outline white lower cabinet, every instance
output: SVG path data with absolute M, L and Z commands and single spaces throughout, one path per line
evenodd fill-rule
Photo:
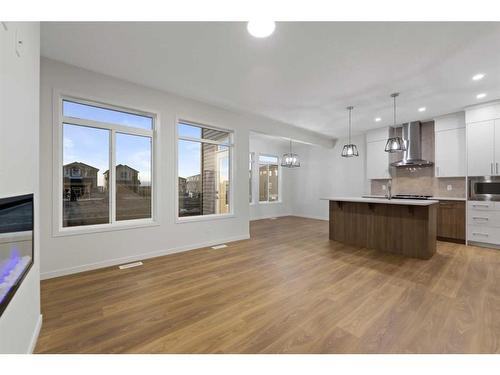
M 500 245 L 500 202 L 482 201 L 468 201 L 468 241 L 478 242 L 482 243 Z
M 468 205 L 469 213 L 475 211 L 482 211 L 487 210 L 485 211 L 495 210 L 496 205 L 494 204 L 498 202 L 490 201 L 468 201 Z
M 473 226 L 469 225 L 468 230 L 468 241 L 478 242 L 488 244 L 500 245 L 500 228 L 495 227 L 481 226 Z

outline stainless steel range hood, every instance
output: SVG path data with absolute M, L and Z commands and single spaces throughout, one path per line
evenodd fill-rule
M 432 166 L 433 162 L 422 159 L 421 150 L 421 122 L 411 122 L 409 123 L 403 124 L 402 131 L 402 137 L 405 143 L 406 147 L 406 151 L 404 151 L 403 159 L 401 160 L 390 164 L 396 167 L 423 167 Z

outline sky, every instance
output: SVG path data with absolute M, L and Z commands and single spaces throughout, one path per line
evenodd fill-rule
M 99 169 L 98 174 L 98 186 L 104 186 L 104 172 L 109 169 L 109 141 L 111 132 L 107 130 L 68 124 L 64 124 L 63 133 L 63 163 L 67 164 L 76 161 L 85 163 Z M 125 164 L 139 171 L 139 178 L 143 186 L 150 186 L 151 176 L 151 139 L 147 137 L 116 133 L 116 164 Z M 152 129 L 152 119 L 148 117 L 89 106 L 71 102 L 65 101 L 63 107 L 64 115 L 68 117 L 81 118 L 135 127 L 143 129 Z
M 185 178 L 199 174 L 200 174 L 201 152 L 201 144 L 200 142 L 184 140 L 179 140 L 178 145 L 179 158 L 178 159 L 178 175 Z M 183 123 L 179 123 L 178 128 L 178 133 L 179 137 L 186 137 L 200 139 L 201 137 L 201 128 Z M 228 179 L 228 164 L 225 160 L 220 167 L 221 168 L 220 173 L 221 177 Z M 225 146 L 219 146 L 225 148 Z
M 63 163 L 67 164 L 76 161 L 85 163 L 99 169 L 98 174 L 98 186 L 104 186 L 104 172 L 109 169 L 109 144 L 111 132 L 107 130 L 68 124 L 64 124 L 63 133 Z M 151 184 L 151 139 L 147 137 L 118 133 L 116 133 L 116 164 L 122 164 L 127 165 L 139 171 L 139 178 L 143 187 Z M 67 101 L 63 102 L 63 111 L 65 116 L 117 124 L 145 129 L 152 129 L 152 119 L 148 117 L 79 104 Z M 179 156 L 178 161 L 178 175 L 186 178 L 200 173 L 201 143 L 195 141 L 179 140 L 178 147 Z M 180 136 L 201 139 L 201 128 L 184 124 L 179 124 L 178 132 Z M 222 164 L 220 173 L 223 178 L 228 178 L 228 163 L 226 159 Z

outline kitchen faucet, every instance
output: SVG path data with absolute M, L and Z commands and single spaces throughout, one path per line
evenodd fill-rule
M 387 187 L 387 191 L 386 198 L 390 200 L 392 199 L 392 180 L 389 179 L 388 182 Z

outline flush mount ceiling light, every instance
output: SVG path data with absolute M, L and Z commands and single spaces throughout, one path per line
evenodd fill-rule
M 349 113 L 348 134 L 348 143 L 344 145 L 342 151 L 341 156 L 344 157 L 350 157 L 359 156 L 357 147 L 356 145 L 351 143 L 351 115 L 352 109 L 355 107 L 351 106 L 349 106 L 345 109 L 347 109 Z
M 387 141 L 385 148 L 385 152 L 389 152 L 390 153 L 404 151 L 406 150 L 406 145 L 404 141 L 401 137 L 390 137 Z M 393 99 L 394 113 L 394 127 L 396 127 L 396 99 L 398 95 L 399 97 L 399 93 L 394 93 L 390 95 Z
M 381 120 L 381 118 L 379 117 L 377 117 L 373 120 L 376 122 L 380 122 Z
M 477 95 L 476 98 L 478 99 L 482 99 L 486 97 L 488 95 L 485 93 L 481 93 Z
M 425 112 L 426 111 L 426 107 L 421 107 L 417 109 L 419 110 L 417 111 L 421 112 Z
M 300 167 L 300 161 L 298 155 L 292 152 L 292 141 L 290 138 L 290 144 L 289 153 L 287 153 L 283 154 L 282 159 L 281 166 L 284 167 L 289 168 L 293 168 Z
M 485 74 L 481 73 L 477 73 L 479 74 L 475 74 L 472 78 L 472 80 L 477 81 L 478 81 L 484 78 Z
M 265 38 L 269 36 L 274 32 L 275 28 L 275 22 L 273 21 L 249 21 L 247 24 L 247 30 L 249 34 L 257 38 Z

